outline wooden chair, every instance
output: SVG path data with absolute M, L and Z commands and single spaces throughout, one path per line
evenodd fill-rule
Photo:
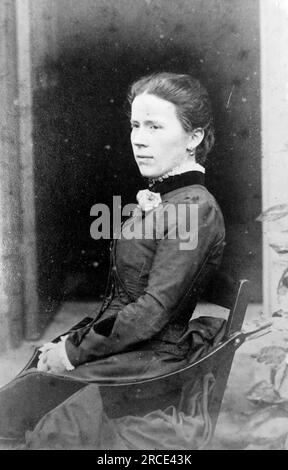
M 152 409 L 163 408 L 173 404 L 179 410 L 187 413 L 186 407 L 196 380 L 212 373 L 216 381 L 209 395 L 208 410 L 210 417 L 210 438 L 214 432 L 235 352 L 245 340 L 246 335 L 241 330 L 248 302 L 248 289 L 249 281 L 243 280 L 236 282 L 223 273 L 219 273 L 210 281 L 203 298 L 213 305 L 217 305 L 228 309 L 228 316 L 223 337 L 219 344 L 206 355 L 195 362 L 175 372 L 155 378 L 122 383 L 110 384 L 101 383 L 99 386 L 104 406 L 109 416 L 113 418 L 125 415 L 144 415 Z M 6 437 L 19 437 L 27 428 L 32 430 L 41 417 L 74 393 L 88 384 L 84 381 L 70 377 L 39 372 L 34 369 L 37 364 L 39 352 L 35 349 L 35 353 L 23 371 L 9 384 L 0 390 L 0 436 L 6 433 Z M 14 430 L 7 436 L 7 428 Z

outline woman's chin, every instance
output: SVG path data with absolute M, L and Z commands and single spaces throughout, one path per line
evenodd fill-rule
M 140 174 L 141 172 L 142 177 L 153 179 L 158 177 L 159 175 L 152 171 L 148 169 L 144 168 L 139 168 Z

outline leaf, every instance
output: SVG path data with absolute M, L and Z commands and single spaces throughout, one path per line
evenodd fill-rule
M 247 394 L 247 399 L 255 403 L 267 403 L 271 404 L 282 403 L 283 399 L 279 396 L 279 394 L 274 388 L 272 384 L 265 380 L 262 381 L 257 383 L 251 388 Z
M 260 214 L 261 215 L 256 218 L 256 221 L 262 222 L 264 221 L 268 221 L 268 222 L 277 220 L 284 217 L 288 215 L 288 204 L 279 204 L 281 205 L 276 205 L 269 208 Z
M 278 253 L 282 255 L 288 252 L 288 235 L 287 233 L 282 231 L 280 227 L 278 230 L 269 230 L 268 237 L 269 246 L 275 250 Z
M 288 268 L 286 268 L 283 273 L 280 280 L 279 281 L 277 289 L 277 294 L 280 295 L 286 295 L 288 291 Z
M 248 434 L 253 431 L 253 430 L 269 420 L 270 418 L 275 416 L 275 414 L 274 410 L 270 406 L 263 409 L 258 410 L 250 415 L 249 419 L 241 429 L 241 434 Z M 277 414 L 276 414 L 277 417 L 279 415 Z
M 279 389 L 283 383 L 284 380 L 287 374 L 287 365 L 285 361 L 285 360 L 280 364 L 279 364 L 275 370 L 274 381 L 274 387 L 279 393 Z
M 277 252 L 275 253 L 282 254 L 287 254 L 288 252 L 287 241 L 285 245 L 279 245 L 278 243 L 278 245 L 271 243 L 269 244 L 271 247 L 272 248 Z
M 276 390 L 279 394 L 281 398 L 287 401 L 288 401 L 288 366 L 287 364 L 284 360 L 283 362 L 276 370 L 275 378 L 274 379 L 274 385 Z
M 257 359 L 257 362 L 262 363 L 264 363 L 268 365 L 274 365 L 278 366 L 285 359 L 286 355 L 286 351 L 284 348 L 276 346 L 268 346 L 263 348 L 262 348 L 259 353 L 258 353 L 252 356 Z

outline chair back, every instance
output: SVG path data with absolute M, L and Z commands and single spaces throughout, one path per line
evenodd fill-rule
M 200 298 L 209 303 L 223 307 L 229 310 L 225 333 L 225 339 L 234 333 L 241 330 L 249 300 L 249 286 L 250 282 L 248 280 L 244 279 L 237 281 L 223 271 L 215 271 L 211 277 Z

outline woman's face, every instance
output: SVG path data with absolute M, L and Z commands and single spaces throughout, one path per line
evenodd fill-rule
M 190 141 L 190 134 L 184 130 L 176 114 L 176 106 L 170 102 L 151 94 L 147 94 L 143 93 L 135 97 L 132 103 L 131 116 L 131 123 L 132 127 L 131 136 L 131 141 L 135 159 L 141 173 L 144 177 L 155 178 L 163 175 L 180 164 L 188 158 L 187 147 Z

